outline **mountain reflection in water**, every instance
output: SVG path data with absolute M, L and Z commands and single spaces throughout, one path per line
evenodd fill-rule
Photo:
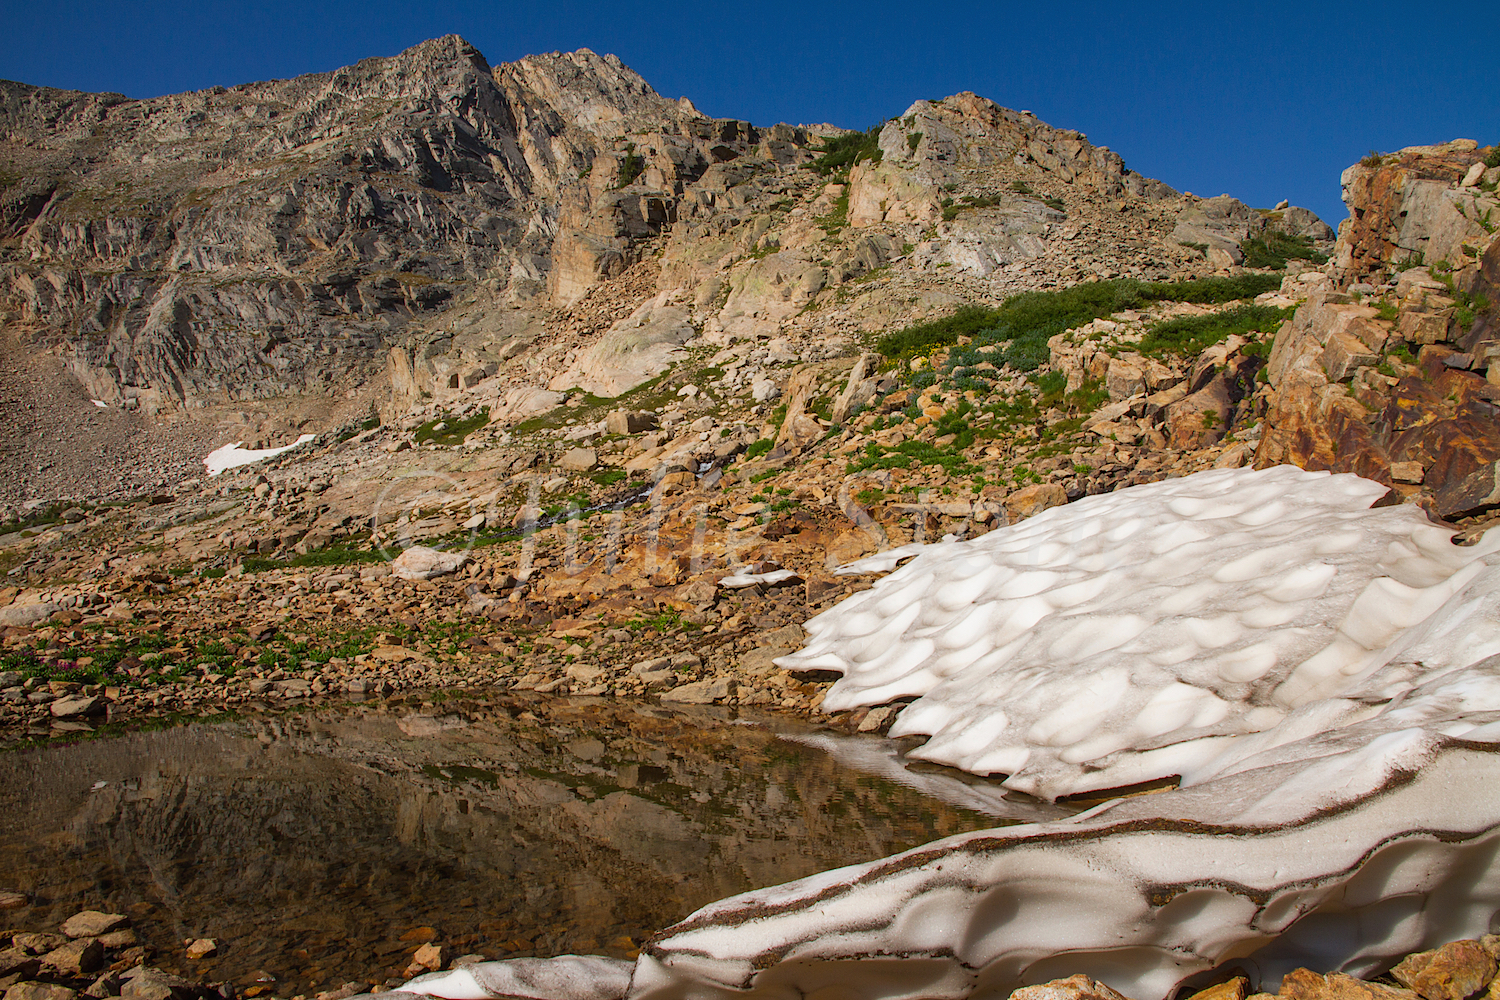
M 732 721 L 725 710 L 672 710 L 615 701 L 545 699 L 505 693 L 494 700 L 439 706 L 440 715 L 398 715 L 382 709 L 328 709 L 179 728 L 0 755 L 0 887 L 30 892 L 34 905 L 9 916 L 14 926 L 47 931 L 81 908 L 128 912 L 158 966 L 198 979 L 250 986 L 262 969 L 275 977 L 279 997 L 402 978 L 412 952 L 435 933 L 451 957 L 473 952 L 491 958 L 585 952 L 631 958 L 645 937 L 714 899 L 830 868 L 878 858 L 954 833 L 1045 817 L 1041 805 L 1014 805 L 991 789 L 930 773 L 903 782 L 900 761 L 884 740 L 803 734 L 784 739 L 765 726 Z M 182 942 L 203 936 L 220 941 L 219 955 L 190 964 Z

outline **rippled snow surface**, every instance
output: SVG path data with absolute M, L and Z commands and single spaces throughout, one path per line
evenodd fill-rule
M 932 737 L 914 756 L 981 773 L 1008 773 L 1007 786 L 1047 798 L 1179 776 L 1189 785 L 1233 769 L 1249 753 L 1355 721 L 1416 683 L 1419 674 L 1401 655 L 1411 629 L 1486 572 L 1495 543 L 1455 547 L 1451 533 L 1408 505 L 1369 509 L 1386 488 L 1355 476 L 1308 472 L 1289 466 L 1263 471 L 1219 470 L 1084 499 L 970 541 L 926 546 L 903 568 L 807 623 L 807 648 L 776 661 L 786 668 L 836 670 L 844 675 L 823 702 L 829 712 L 913 697 L 890 733 Z M 1500 633 L 1470 640 L 1470 661 L 1500 650 Z

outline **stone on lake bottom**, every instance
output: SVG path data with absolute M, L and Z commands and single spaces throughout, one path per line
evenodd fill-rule
M 10 987 L 5 994 L 6 1000 L 75 1000 L 78 991 L 62 986 L 47 983 L 31 982 L 20 982 Z
M 73 977 L 79 976 L 98 970 L 103 964 L 104 952 L 97 939 L 85 938 L 66 943 L 42 956 L 42 968 L 53 970 L 59 975 Z
M 58 929 L 69 938 L 97 937 L 127 926 L 130 921 L 128 916 L 91 910 L 84 910 L 67 919 Z

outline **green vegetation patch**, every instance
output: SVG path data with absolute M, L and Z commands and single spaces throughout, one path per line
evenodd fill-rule
M 1047 340 L 1055 334 L 1114 313 L 1160 301 L 1174 301 L 1214 304 L 1249 298 L 1280 287 L 1280 278 L 1274 275 L 1250 274 L 1176 282 L 1143 282 L 1131 279 L 1091 282 L 1056 291 L 1025 292 L 1009 297 L 999 308 L 964 307 L 948 317 L 912 326 L 880 337 L 875 348 L 890 358 L 907 358 L 935 347 L 955 344 L 960 337 L 971 337 L 972 343 L 960 361 L 975 364 L 987 359 L 1026 372 L 1034 371 L 1049 360 Z M 1002 350 L 988 356 L 976 353 L 976 348 L 993 344 L 1005 344 Z
M 846 171 L 863 160 L 879 163 L 883 155 L 877 144 L 883 123 L 862 132 L 851 132 L 826 141 L 820 151 L 821 155 L 810 164 L 811 169 L 825 176 Z
M 246 557 L 243 561 L 245 572 L 260 572 L 276 569 L 335 566 L 342 565 L 379 562 L 385 559 L 378 551 L 355 548 L 351 546 L 330 546 L 319 550 L 298 555 L 286 560 L 280 560 L 256 556 Z
M 439 445 L 449 445 L 460 444 L 468 434 L 488 424 L 489 420 L 489 407 L 483 407 L 471 416 L 460 419 L 446 414 L 420 425 L 415 432 L 414 439 L 417 443 L 431 443 Z
M 819 227 L 823 229 L 826 235 L 832 237 L 848 225 L 849 193 L 847 189 L 835 200 L 831 210 L 827 215 L 816 217 L 814 221 Z
M 773 441 L 768 438 L 762 438 L 750 444 L 745 450 L 744 455 L 746 461 L 753 460 L 768 453 L 773 448 Z
M 1239 245 L 1244 255 L 1244 266 L 1251 268 L 1280 270 L 1285 268 L 1289 260 L 1300 259 L 1319 265 L 1326 263 L 1329 258 L 1314 248 L 1312 238 L 1305 236 L 1295 236 L 1277 231 L 1269 231 L 1262 237 L 1253 237 L 1242 241 Z
M 341 443 L 346 441 L 354 437 L 360 433 L 376 429 L 380 426 L 380 418 L 377 416 L 372 416 L 355 427 L 347 429 L 339 434 L 337 440 Z
M 1170 354 L 1185 356 L 1194 355 L 1232 335 L 1244 335 L 1254 331 L 1270 334 L 1274 332 L 1296 310 L 1245 304 L 1221 312 L 1205 315 L 1174 318 L 1152 325 L 1136 349 L 1143 355 L 1158 357 Z

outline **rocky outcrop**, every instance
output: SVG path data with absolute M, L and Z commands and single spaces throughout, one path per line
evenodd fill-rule
M 695 337 L 696 332 L 688 320 L 688 310 L 674 301 L 673 293 L 664 293 L 644 304 L 628 317 L 616 323 L 588 348 L 580 353 L 570 367 L 552 379 L 548 387 L 554 390 L 582 389 L 597 396 L 612 398 L 659 374 L 684 357 L 682 346 Z
M 453 304 L 459 289 L 482 279 L 497 299 L 525 303 L 551 290 L 563 301 L 629 262 L 629 241 L 657 231 L 674 217 L 669 200 L 708 165 L 708 151 L 723 145 L 720 127 L 681 103 L 663 99 L 615 58 L 586 51 L 538 56 L 493 68 L 464 40 L 451 36 L 330 73 L 143 101 L 0 84 L 0 161 L 19 178 L 0 198 L 0 220 L 8 237 L 0 285 L 35 344 L 61 353 L 94 398 L 149 408 L 345 388 L 377 374 L 410 322 Z M 648 145 L 623 138 L 639 131 L 658 140 Z
M 1374 154 L 1346 169 L 1341 176 L 1342 194 L 1351 216 L 1342 227 L 1333 264 L 1340 286 L 1361 282 L 1383 282 L 1397 265 L 1444 260 L 1457 265 L 1460 257 L 1474 257 L 1463 247 L 1487 236 L 1500 221 L 1500 203 L 1493 190 L 1500 179 L 1500 167 L 1486 167 L 1484 162 L 1496 149 L 1481 150 L 1474 141 L 1461 139 L 1439 145 L 1410 147 L 1388 155 Z
M 1500 367 L 1491 363 L 1500 353 L 1494 293 L 1500 289 L 1500 241 L 1492 241 L 1479 263 L 1437 282 L 1425 268 L 1406 269 L 1395 283 L 1374 290 L 1383 296 L 1380 307 L 1317 283 L 1293 319 L 1278 335 L 1269 360 L 1264 430 L 1254 459 L 1258 468 L 1289 462 L 1306 468 L 1353 472 L 1386 484 L 1446 519 L 1473 516 L 1499 508 L 1500 431 L 1494 418 L 1500 411 Z

